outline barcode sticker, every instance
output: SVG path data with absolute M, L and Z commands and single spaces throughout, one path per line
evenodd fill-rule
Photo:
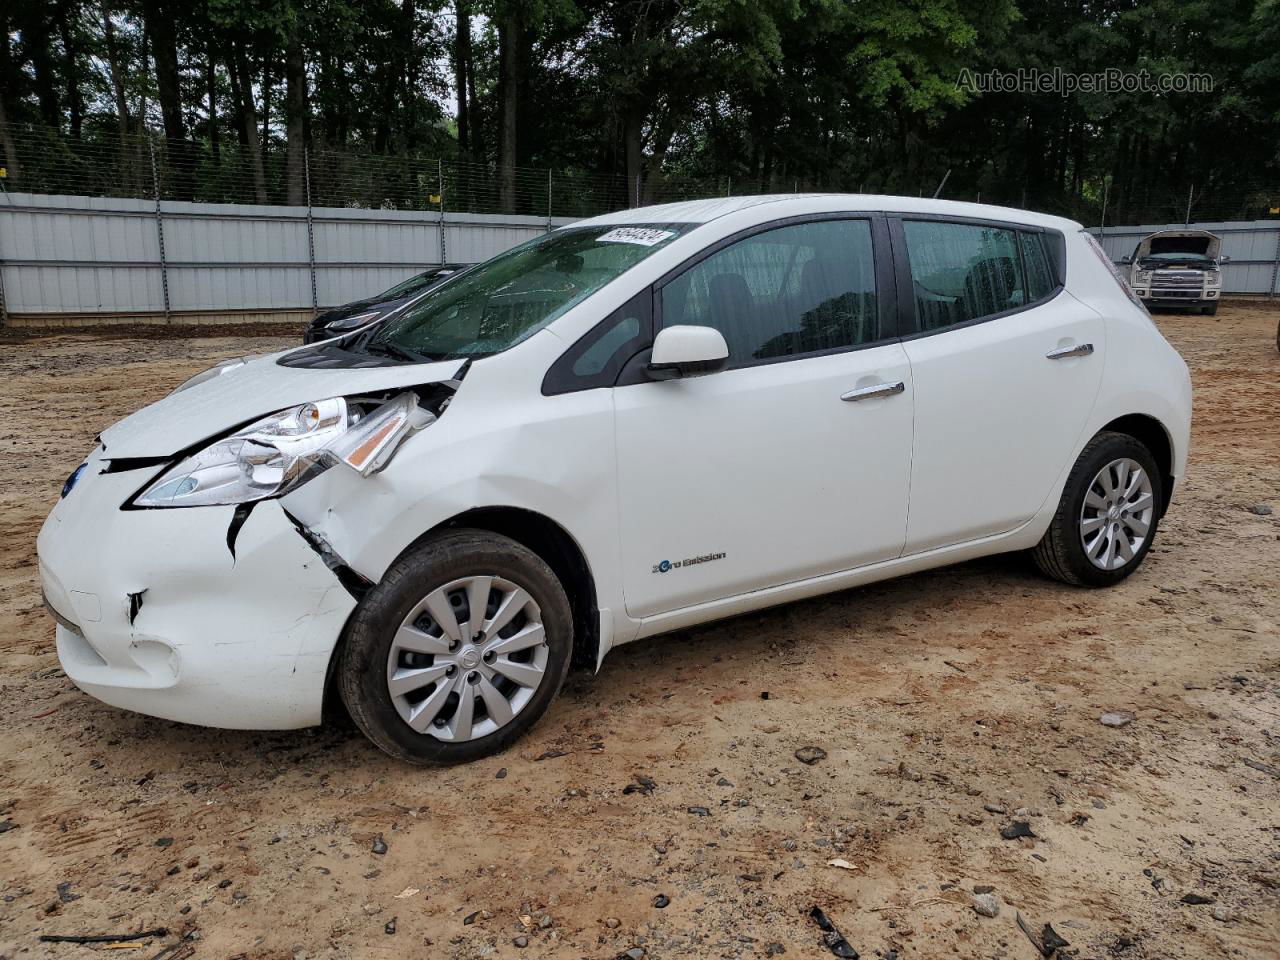
M 620 227 L 609 231 L 597 238 L 597 242 L 629 243 L 645 246 L 652 246 L 668 239 L 675 235 L 674 231 L 649 228 L 633 227 Z

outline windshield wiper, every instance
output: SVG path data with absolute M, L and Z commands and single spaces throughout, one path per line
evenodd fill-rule
M 366 352 L 377 355 L 386 356 L 410 362 L 432 362 L 432 358 L 426 355 L 414 352 L 390 342 L 376 342 L 365 345 Z

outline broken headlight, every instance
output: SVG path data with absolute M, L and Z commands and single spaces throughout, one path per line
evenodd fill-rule
M 141 492 L 132 503 L 138 507 L 172 507 L 238 504 L 282 495 L 298 487 L 335 464 L 342 463 L 364 476 L 383 468 L 408 434 L 433 422 L 436 416 L 418 406 L 415 394 L 407 391 L 363 414 L 360 405 L 338 398 L 298 405 L 263 418 L 181 460 Z

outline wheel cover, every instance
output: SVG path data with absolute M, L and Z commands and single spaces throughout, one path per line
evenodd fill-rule
M 1154 518 L 1155 500 L 1151 480 L 1144 468 L 1132 458 L 1121 458 L 1108 463 L 1095 475 L 1086 492 L 1080 515 L 1080 538 L 1086 555 L 1094 566 L 1107 571 L 1119 569 L 1132 560 L 1147 541 Z
M 463 742 L 487 736 L 510 723 L 529 704 L 544 679 L 549 653 L 540 609 L 528 591 L 512 581 L 495 576 L 477 575 L 452 581 L 428 593 L 409 612 L 393 637 L 388 655 L 386 676 L 388 693 L 401 718 L 415 731 L 448 742 Z

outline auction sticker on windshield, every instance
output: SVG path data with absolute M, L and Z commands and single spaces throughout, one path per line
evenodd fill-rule
M 598 242 L 630 243 L 645 246 L 652 246 L 676 236 L 674 231 L 649 228 L 629 227 L 623 227 L 611 230 L 596 238 Z

